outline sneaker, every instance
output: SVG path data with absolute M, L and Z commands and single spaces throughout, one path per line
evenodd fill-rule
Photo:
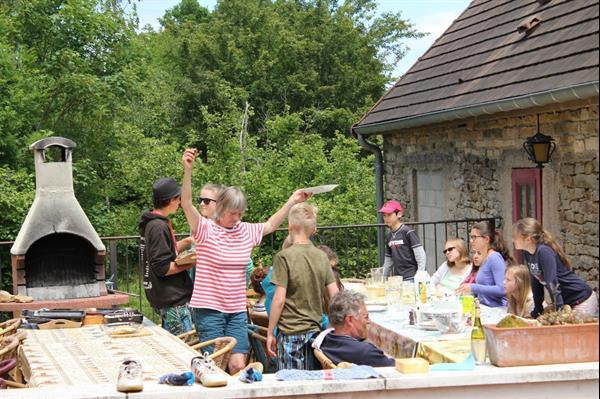
M 117 381 L 117 390 L 124 393 L 141 391 L 143 389 L 142 366 L 140 362 L 133 360 L 125 360 L 121 365 L 119 369 L 119 373 Z
M 215 365 L 213 360 L 209 358 L 209 355 L 206 351 L 202 356 L 194 357 L 191 361 L 191 368 L 197 382 L 201 383 L 204 387 L 218 387 L 227 385 L 227 379 L 225 375 L 219 371 Z

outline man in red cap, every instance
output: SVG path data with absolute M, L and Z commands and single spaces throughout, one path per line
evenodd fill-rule
M 400 219 L 403 215 L 403 207 L 398 201 L 392 200 L 388 200 L 378 212 L 383 214 L 384 223 L 389 227 L 390 231 L 386 238 L 386 247 L 384 265 L 384 276 L 389 276 L 398 275 L 402 276 L 404 281 L 412 281 L 417 270 L 425 270 L 426 262 L 426 255 L 417 233 L 410 227 L 402 223 Z

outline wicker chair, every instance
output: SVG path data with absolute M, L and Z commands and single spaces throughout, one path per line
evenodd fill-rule
M 337 365 L 324 354 L 320 349 L 314 348 L 314 354 L 317 359 L 320 363 L 323 369 L 347 368 L 351 368 L 355 364 L 343 361 L 337 364 Z
M 17 330 L 21 324 L 21 319 L 10 319 L 8 320 L 0 323 L 0 338 L 16 334 Z
M 276 359 L 268 356 L 266 347 L 267 335 L 267 329 L 261 326 L 250 324 L 248 324 L 248 334 L 250 347 L 249 362 L 259 362 L 263 367 L 265 373 L 272 373 L 277 371 L 277 364 Z
M 221 337 L 196 344 L 191 348 L 201 353 L 205 352 L 201 349 L 211 345 L 214 345 L 213 353 L 208 357 L 216 363 L 214 364 L 222 370 L 226 370 L 231 352 L 237 343 L 236 339 L 232 337 Z
M 9 336 L 5 336 L 0 338 L 0 361 L 9 359 L 13 358 L 17 358 L 17 349 L 19 345 L 20 341 L 17 337 Z
M 269 322 L 268 317 L 266 312 L 254 312 L 250 306 L 247 310 L 248 318 L 248 322 L 251 324 L 258 325 L 263 327 L 268 328 L 268 324 Z
M 177 337 L 183 341 L 188 345 L 191 346 L 195 345 L 199 343 L 199 339 L 195 329 L 191 329 L 193 330 L 178 335 Z
M 337 368 L 337 365 L 326 356 L 320 349 L 314 348 L 314 354 L 316 358 L 320 363 L 322 367 L 322 369 L 333 369 Z
M 20 342 L 19 337 L 12 335 L 0 337 L 0 361 L 5 367 L 1 368 L 7 368 L 6 366 L 11 366 L 10 369 L 18 368 L 17 364 L 18 364 L 17 350 L 19 346 Z M 12 388 L 22 388 L 26 387 L 26 385 L 4 378 L 4 375 L 0 375 L 1 385 L 6 385 Z M 6 373 L 11 370 L 5 370 Z

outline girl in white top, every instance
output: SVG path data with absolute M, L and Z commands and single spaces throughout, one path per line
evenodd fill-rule
M 449 239 L 445 244 L 445 248 L 443 252 L 446 257 L 446 261 L 441 265 L 432 277 L 432 284 L 439 293 L 449 293 L 454 294 L 455 291 L 469 274 L 472 268 L 465 242 L 461 239 Z

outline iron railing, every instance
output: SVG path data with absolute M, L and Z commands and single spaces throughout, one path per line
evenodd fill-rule
M 316 244 L 324 244 L 336 251 L 339 259 L 339 267 L 342 277 L 364 278 L 371 268 L 379 266 L 379 256 L 377 242 L 378 231 L 387 229 L 384 224 L 359 224 L 355 225 L 331 226 L 320 226 L 312 240 Z M 106 279 L 108 288 L 133 294 L 130 301 L 129 306 L 145 311 L 147 317 L 151 312 L 142 289 L 142 271 L 139 262 L 139 236 L 113 236 L 101 238 L 107 249 Z M 423 243 L 428 260 L 427 268 L 430 273 L 434 272 L 444 259 L 442 252 L 445 241 L 450 238 L 461 238 L 469 245 L 468 235 L 471 227 L 474 223 L 484 220 L 494 220 L 497 227 L 503 222 L 500 218 L 486 219 L 469 219 L 406 223 L 416 230 Z M 265 266 L 270 266 L 273 255 L 280 250 L 281 245 L 287 234 L 287 229 L 281 228 L 263 239 L 263 244 L 254 250 L 252 257 L 255 263 L 260 259 Z M 13 241 L 0 241 L 0 281 L 6 290 L 12 285 L 10 277 L 10 251 Z M 184 237 L 185 233 L 177 236 Z

